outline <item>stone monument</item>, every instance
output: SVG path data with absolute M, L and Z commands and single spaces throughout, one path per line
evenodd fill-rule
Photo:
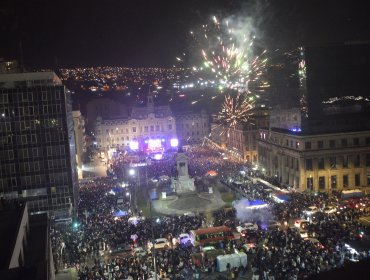
M 189 177 L 188 170 L 188 160 L 187 156 L 183 153 L 179 152 L 176 157 L 176 164 L 177 174 L 178 172 L 177 178 L 172 178 L 172 186 L 176 193 L 179 194 L 187 193 L 196 191 L 195 190 L 194 179 Z

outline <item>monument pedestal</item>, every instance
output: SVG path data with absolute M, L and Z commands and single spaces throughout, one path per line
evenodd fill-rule
M 195 191 L 195 187 L 194 183 L 195 179 L 189 177 L 188 170 L 188 160 L 187 156 L 183 153 L 178 153 L 176 159 L 176 166 L 178 174 L 177 178 L 172 178 L 172 186 L 176 193 L 179 194 L 190 193 Z
M 172 178 L 172 184 L 176 192 L 176 193 L 180 194 L 190 192 L 194 192 L 195 190 L 194 179 L 186 176 L 180 176 L 177 178 Z

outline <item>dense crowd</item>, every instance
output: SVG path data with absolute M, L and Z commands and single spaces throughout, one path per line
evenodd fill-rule
M 171 245 L 173 238 L 208 224 L 205 217 L 201 214 L 147 218 L 141 217 L 141 212 L 134 211 L 136 206 L 126 194 L 121 185 L 123 173 L 119 178 L 107 177 L 81 181 L 80 186 L 80 197 L 77 214 L 78 220 L 72 221 L 72 225 L 55 224 L 51 233 L 54 258 L 58 268 L 67 267 L 77 267 L 80 279 L 153 279 L 156 270 L 160 278 L 181 279 L 190 279 L 198 268 L 211 273 L 216 270 L 216 261 L 207 258 L 201 263 L 193 256 L 200 250 L 190 245 L 170 246 L 169 250 L 160 250 L 156 252 L 156 261 L 154 266 L 153 255 L 150 251 L 146 256 L 139 256 L 132 253 L 132 248 L 139 247 L 146 248 L 148 243 L 156 238 L 166 238 Z M 353 258 L 350 252 L 345 249 L 345 241 L 356 239 L 361 226 L 356 219 L 364 213 L 357 209 L 347 208 L 330 215 L 317 216 L 315 222 L 310 223 L 307 229 L 309 235 L 319 239 L 324 247 L 319 247 L 312 243 L 303 239 L 296 230 L 287 226 L 264 231 L 260 221 L 252 221 L 258 223 L 260 229 L 253 233 L 255 246 L 246 250 L 244 246 L 247 236 L 232 244 L 235 249 L 247 251 L 252 257 L 250 261 L 254 279 L 301 279 L 321 271 L 341 266 Z M 305 194 L 293 192 L 289 192 L 289 200 L 281 204 L 273 198 L 271 188 L 253 178 L 244 175 L 239 171 L 244 170 L 249 175 L 253 173 L 249 166 L 244 166 L 239 162 L 228 159 L 220 150 L 196 146 L 185 152 L 189 159 L 189 175 L 204 180 L 208 171 L 215 171 L 222 182 L 249 200 L 260 199 L 269 204 L 268 210 L 275 220 L 288 223 L 293 219 L 304 216 L 304 209 L 313 205 L 320 207 L 330 204 L 339 204 L 340 200 L 334 196 Z M 176 174 L 174 153 L 166 155 L 163 160 L 153 161 L 145 167 L 139 167 L 142 181 L 161 175 L 172 176 Z M 220 210 L 213 213 L 213 224 L 235 227 L 240 221 L 235 208 L 227 212 Z M 121 155 L 113 164 L 115 170 L 123 171 L 130 162 Z M 246 273 L 247 267 L 229 267 L 228 271 L 235 277 Z M 129 252 L 119 252 L 115 249 L 123 247 L 130 248 Z M 356 258 L 360 259 L 368 256 L 362 253 Z M 219 245 L 225 248 L 225 244 Z

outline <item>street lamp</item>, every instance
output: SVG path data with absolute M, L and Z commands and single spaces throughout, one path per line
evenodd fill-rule
M 130 169 L 129 171 L 129 175 L 132 176 L 136 175 L 135 174 L 135 170 L 134 169 Z

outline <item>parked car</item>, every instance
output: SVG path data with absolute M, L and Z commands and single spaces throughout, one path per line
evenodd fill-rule
M 302 229 L 298 229 L 298 230 L 300 237 L 304 239 L 304 238 L 308 238 L 309 236 L 308 237 L 308 232 L 306 230 Z
M 191 242 L 191 239 L 189 234 L 185 233 L 181 233 L 178 238 L 178 243 L 184 245 L 188 244 L 188 242 Z
M 242 225 L 236 227 L 237 232 L 241 233 L 242 231 L 249 230 L 258 230 L 258 226 L 257 224 L 249 223 L 245 223 L 241 224 Z
M 169 247 L 169 243 L 167 239 L 163 238 L 159 238 L 154 241 L 154 248 L 157 249 L 167 249 Z
M 113 254 L 120 253 L 124 253 L 131 252 L 133 247 L 131 246 L 133 245 L 127 244 L 118 244 L 118 245 L 112 248 L 109 252 L 109 253 Z
M 147 251 L 144 248 L 140 247 L 136 247 L 135 249 L 134 247 L 133 254 L 135 256 L 143 257 L 147 255 Z
M 319 208 L 315 206 L 311 206 L 309 207 L 303 211 L 304 214 L 309 215 L 309 216 L 314 214 L 318 212 L 319 212 Z
M 311 243 L 319 249 L 323 249 L 324 247 L 321 243 L 320 241 L 315 238 L 305 238 L 305 240 Z
M 307 220 L 303 219 L 299 219 L 295 221 L 294 225 L 295 227 L 304 229 L 311 223 Z
M 336 212 L 337 210 L 337 208 L 335 206 L 329 205 L 325 207 L 324 206 L 323 212 L 326 214 L 332 214 Z
M 205 253 L 207 252 L 216 250 L 217 249 L 213 246 L 207 246 L 202 248 L 202 252 Z

